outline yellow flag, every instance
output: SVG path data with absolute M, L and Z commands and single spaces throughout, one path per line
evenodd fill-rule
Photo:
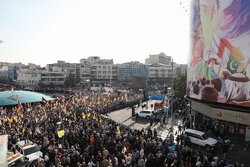
M 0 118 L 0 125 L 2 125 L 2 122 Z
M 72 104 L 75 104 L 75 101 L 73 100 Z
M 118 134 L 122 133 L 120 131 L 120 129 L 117 130 Z
M 74 117 L 76 117 L 76 112 L 74 112 Z
M 63 135 L 64 137 L 65 131 L 66 130 L 62 130 L 58 131 L 58 136 L 60 139 Z
M 91 114 L 89 112 L 88 116 L 89 118 Z
M 22 132 L 24 135 L 25 129 L 25 128 L 23 128 Z
M 15 122 L 17 122 L 17 117 L 15 115 L 14 118 Z
M 85 119 L 85 115 L 84 112 L 82 117 L 84 118 L 82 119 Z
M 9 126 L 11 129 L 11 123 L 9 121 Z
M 58 101 L 56 101 L 56 106 L 58 106 Z
M 101 124 L 102 123 L 102 119 L 100 119 L 99 123 Z
M 63 111 L 64 111 L 65 115 L 66 113 L 66 106 Z
M 95 119 L 96 113 L 94 113 L 93 119 Z
M 21 121 L 20 116 L 19 117 L 19 121 Z

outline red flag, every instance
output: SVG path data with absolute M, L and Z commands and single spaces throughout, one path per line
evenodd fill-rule
M 94 140 L 91 135 L 91 137 L 90 140 L 93 144 Z
M 42 96 L 42 101 L 47 101 L 43 98 Z
M 13 87 L 15 86 L 11 86 L 11 89 L 15 88 Z
M 18 105 L 22 106 L 21 105 L 21 104 L 19 100 L 18 101 Z

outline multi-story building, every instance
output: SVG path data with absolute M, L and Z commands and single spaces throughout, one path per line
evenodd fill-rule
M 50 71 L 64 72 L 64 74 L 66 77 L 69 76 L 70 73 L 74 75 L 76 79 L 77 79 L 82 83 L 84 83 L 90 80 L 90 73 L 91 75 L 90 66 L 88 64 L 74 63 L 68 63 L 64 61 L 58 61 L 57 63 L 51 64 L 47 64 L 47 70 Z
M 8 66 L 3 66 L 1 67 L 0 68 L 0 82 L 8 82 Z
M 64 85 L 64 81 L 65 77 L 64 72 L 55 71 L 51 71 L 46 70 L 42 71 L 41 72 L 41 82 L 43 85 L 56 86 L 60 86 Z
M 162 84 L 170 84 L 172 80 L 172 68 L 171 64 L 162 64 L 158 63 L 156 64 L 152 64 L 148 65 L 149 73 L 149 84 L 153 84 L 157 83 Z M 173 71 L 173 75 L 175 72 L 176 71 Z
M 20 86 L 25 87 L 37 87 L 39 82 L 41 79 L 41 71 L 37 69 L 36 70 L 26 69 L 21 69 L 17 71 L 17 82 Z
M 188 72 L 187 71 L 187 64 L 176 64 L 176 74 L 180 73 L 180 74 Z
M 156 63 L 167 64 L 167 65 L 171 64 L 171 57 L 166 55 L 167 54 L 161 53 L 160 54 L 150 55 L 149 54 L 149 58 L 145 59 L 145 64 L 158 64 Z
M 118 81 L 121 82 L 126 82 L 127 79 L 133 77 L 131 76 L 143 77 L 147 79 L 148 79 L 148 66 L 144 64 L 137 62 L 130 62 L 128 63 L 118 64 Z
M 17 72 L 19 69 L 27 67 L 28 66 L 23 65 L 25 64 L 17 63 L 13 63 L 15 64 L 9 64 L 8 67 L 8 79 L 9 81 L 13 81 L 17 80 Z
M 117 64 L 116 66 L 113 62 L 113 59 L 100 59 L 100 57 L 94 56 L 93 57 L 89 57 L 86 59 L 81 59 L 80 62 L 81 65 L 85 65 L 91 67 L 91 80 L 92 84 L 105 84 L 103 83 L 110 84 L 110 83 L 113 84 L 117 79 Z

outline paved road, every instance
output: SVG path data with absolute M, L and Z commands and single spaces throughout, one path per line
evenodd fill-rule
M 131 128 L 141 130 L 143 127 L 146 131 L 149 127 L 150 129 L 150 120 L 144 119 L 145 118 L 140 118 L 136 119 L 135 117 L 132 117 L 132 109 L 130 108 L 126 108 L 124 109 L 118 110 L 110 113 L 108 114 L 109 118 L 115 121 L 123 124 Z M 169 129 L 171 126 L 171 118 L 169 118 L 168 123 L 165 127 L 161 127 L 160 124 L 161 123 L 154 123 L 151 129 L 155 129 L 156 128 L 158 136 L 158 137 L 162 137 L 160 138 L 165 139 L 169 133 Z M 179 120 L 175 120 L 176 123 L 172 126 L 174 130 L 174 134 L 176 130 L 177 132 L 177 126 L 180 122 Z M 148 102 L 148 106 L 150 106 L 156 102 L 160 102 L 159 101 L 153 100 Z M 140 108 L 135 108 L 135 112 L 141 111 L 142 110 L 141 106 Z M 153 109 L 155 108 L 148 107 L 148 109 Z M 146 104 L 145 101 L 144 104 Z
M 113 120 L 135 129 L 141 130 L 143 127 L 146 131 L 150 126 L 150 120 L 148 120 L 141 118 L 136 119 L 135 117 L 132 117 L 132 109 L 130 108 L 125 108 L 125 109 L 114 111 L 108 114 L 108 117 Z M 237 140 L 231 140 L 235 145 L 234 149 L 230 151 L 229 152 L 227 158 L 228 159 L 234 162 L 238 162 L 243 163 L 247 166 L 250 166 L 249 150 L 245 152 L 246 151 L 243 151 L 242 141 L 241 141 Z M 159 122 L 158 124 L 154 123 L 152 127 L 151 128 L 152 130 L 156 128 L 158 136 L 159 137 L 163 139 L 167 138 L 168 135 L 170 131 L 170 127 L 172 126 L 174 134 L 175 134 L 178 129 L 178 125 L 181 124 L 181 120 L 177 119 L 173 121 L 175 123 L 172 123 L 171 118 L 169 118 L 165 127 L 161 127 Z M 221 159 L 223 156 L 221 148 L 217 153 Z M 160 102 L 158 101 L 152 100 L 154 101 L 149 101 L 148 106 L 150 106 L 156 102 Z M 136 108 L 135 112 L 142 110 L 141 106 L 140 108 Z M 198 149 L 200 147 L 194 146 L 194 149 Z M 198 151 L 204 151 L 204 149 L 202 149 Z M 150 107 L 147 109 L 151 109 Z

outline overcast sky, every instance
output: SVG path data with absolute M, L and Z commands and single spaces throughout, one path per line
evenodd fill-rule
M 189 49 L 189 14 L 185 11 L 189 6 L 188 0 L 5 0 L 0 0 L 0 40 L 5 42 L 0 44 L 0 62 L 18 62 L 39 64 L 43 66 L 49 63 L 56 63 L 57 60 L 62 60 L 74 63 L 78 63 L 81 58 L 85 58 L 89 56 L 100 56 L 101 58 L 114 59 L 114 63 L 120 63 L 132 61 L 139 61 L 144 63 L 148 55 L 163 52 L 173 57 L 175 62 L 180 63 L 187 63 L 187 57 Z

